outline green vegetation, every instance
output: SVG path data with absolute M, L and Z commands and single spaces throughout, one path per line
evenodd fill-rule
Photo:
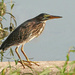
M 49 72 L 50 72 L 49 68 L 44 69 L 42 72 L 34 71 L 32 69 L 32 73 L 23 73 L 22 74 L 21 69 L 15 68 L 13 66 L 13 69 L 11 65 L 9 66 L 4 68 L 0 73 L 0 75 L 50 75 Z M 10 71 L 7 71 L 8 70 Z
M 12 11 L 14 7 L 14 3 L 12 2 L 12 0 L 11 0 L 11 2 L 7 3 L 7 4 L 10 4 L 10 12 L 8 11 L 8 9 L 6 9 L 6 7 L 7 6 L 6 3 L 4 3 L 4 0 L 3 0 L 0 2 L 0 40 L 4 39 L 6 36 L 8 36 L 8 29 L 10 32 L 13 31 L 16 27 L 17 26 L 17 23 L 15 17 L 13 16 Z M 7 21 L 6 17 L 3 16 L 7 14 L 10 15 L 9 19 L 10 18 L 10 24 L 9 24 L 9 27 L 7 27 L 7 24 L 5 28 L 4 28 L 2 23 L 3 20 L 6 20 Z M 7 11 L 6 10 L 7 10 Z M 13 20 L 13 21 L 12 21 Z
M 69 50 L 67 56 L 66 54 L 66 58 L 67 58 L 63 67 L 61 68 L 56 65 L 54 66 L 60 71 L 56 73 L 58 74 L 56 75 L 75 75 L 75 67 L 73 66 L 75 63 L 75 61 L 71 61 L 69 64 L 69 60 L 70 52 L 75 52 L 75 47 L 71 47 Z M 74 50 L 73 51 L 73 49 L 74 49 Z
M 2 0 L 0 3 L 0 46 L 2 44 L 2 40 L 10 34 L 10 32 L 11 32 L 16 28 L 17 24 L 16 20 L 12 13 L 12 11 L 14 7 L 15 3 L 14 5 L 14 1 L 13 3 L 12 0 L 9 1 L 11 2 L 7 3 L 8 4 L 4 3 L 4 0 Z M 10 19 L 9 23 L 9 27 L 6 25 L 5 29 L 4 26 L 2 23 L 3 20 L 7 22 L 7 18 L 3 16 L 7 14 L 11 17 L 9 17 Z M 3 51 L 0 52 L 1 57 L 0 60 L 2 61 L 4 56 Z M 13 56 L 14 56 L 13 51 L 10 47 L 10 51 L 9 54 Z M 11 5 L 10 6 L 10 10 L 9 10 L 5 7 L 7 7 L 7 4 Z M 5 57 L 5 58 L 10 59 L 12 58 Z

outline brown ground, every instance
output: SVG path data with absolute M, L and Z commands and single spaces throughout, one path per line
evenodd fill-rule
M 48 67 L 52 67 L 50 68 L 51 72 L 50 75 L 56 75 L 56 72 L 58 72 L 58 69 L 54 67 L 54 64 L 62 68 L 63 64 L 64 66 L 65 61 L 38 61 L 38 64 L 41 66 L 37 66 L 33 64 L 32 66 L 34 71 L 35 69 L 34 73 L 33 71 L 33 75 L 38 75 L 36 74 L 35 73 L 35 71 L 38 71 L 39 71 L 39 72 Z M 21 74 L 22 75 L 30 75 L 28 74 L 23 74 L 26 73 L 32 73 L 31 69 L 30 69 L 27 67 L 24 69 L 19 62 L 17 66 L 15 66 L 15 62 L 10 62 L 10 63 L 12 67 L 12 69 L 18 68 L 19 70 L 20 68 Z M 0 62 L 0 73 L 3 69 L 4 68 L 10 64 L 7 62 Z M 8 75 L 9 69 L 8 70 L 7 68 L 6 73 L 5 75 Z M 14 67 L 16 68 L 13 68 Z

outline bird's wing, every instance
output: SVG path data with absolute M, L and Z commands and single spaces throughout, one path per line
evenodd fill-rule
M 7 38 L 3 43 L 1 46 L 1 47 L 3 50 L 9 48 L 9 47 L 14 45 L 18 45 L 26 40 L 31 34 L 36 35 L 39 30 L 39 29 L 41 25 L 39 23 L 31 22 L 27 22 L 29 23 L 24 23 L 22 24 L 13 31 Z
M 30 36 L 30 32 L 32 28 L 32 26 L 35 24 L 31 22 L 27 23 L 23 23 L 12 32 L 6 39 L 2 44 L 0 48 L 1 49 L 5 50 L 6 49 L 10 47 L 10 46 L 17 45 L 20 43 L 22 43 L 27 37 L 28 39 L 29 34 Z

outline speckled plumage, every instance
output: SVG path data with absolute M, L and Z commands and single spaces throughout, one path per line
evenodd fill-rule
M 8 49 L 9 47 L 15 45 L 19 45 L 23 43 L 27 43 L 28 42 L 34 38 L 39 36 L 42 32 L 44 28 L 43 24 L 45 24 L 45 22 L 44 21 L 40 21 L 40 23 L 37 19 L 33 18 L 34 19 L 31 19 L 23 23 L 12 32 L 3 43 L 1 46 L 1 49 L 4 50 Z M 41 31 L 40 32 L 40 30 L 41 30 Z

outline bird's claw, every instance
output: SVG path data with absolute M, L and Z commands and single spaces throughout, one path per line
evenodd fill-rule
M 22 60 L 24 64 L 25 65 L 30 68 L 33 68 L 31 67 L 33 63 L 34 64 L 38 66 L 40 65 L 36 64 L 38 63 L 33 61 L 28 61 Z M 18 62 L 22 64 L 21 60 L 20 62 L 19 60 Z
M 23 60 L 23 62 L 28 62 L 32 67 L 32 63 L 38 66 L 40 65 L 36 64 L 39 62 L 31 61 L 27 61 Z

